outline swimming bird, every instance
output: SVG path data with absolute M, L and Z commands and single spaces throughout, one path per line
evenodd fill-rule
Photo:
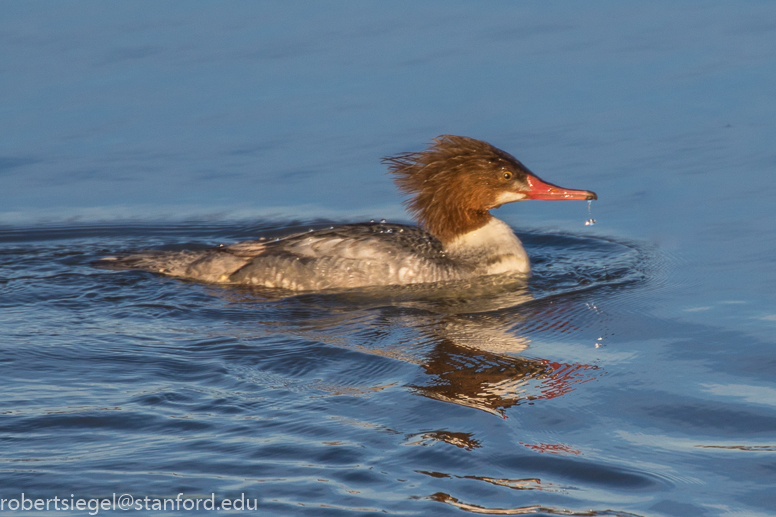
M 454 281 L 499 274 L 529 274 L 529 258 L 519 239 L 508 225 L 490 214 L 490 210 L 507 203 L 528 200 L 595 200 L 595 192 L 562 188 L 541 180 L 513 156 L 483 141 L 463 136 L 441 135 L 433 140 L 424 151 L 399 154 L 383 159 L 399 190 L 409 196 L 404 204 L 419 226 L 383 223 L 348 224 L 269 240 L 251 240 L 202 251 L 146 251 L 122 257 L 109 257 L 100 262 L 117 269 L 142 269 L 184 279 L 223 284 L 240 284 L 300 291 Z

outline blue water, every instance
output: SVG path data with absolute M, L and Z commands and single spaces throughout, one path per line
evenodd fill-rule
M 246 498 L 254 509 L 233 512 L 248 515 L 443 515 L 488 514 L 666 516 L 776 515 L 776 234 L 776 5 L 769 2 L 531 3 L 427 2 L 167 3 L 19 2 L 0 3 L 0 500 L 102 498 L 128 493 L 137 499 Z M 387 289 L 286 297 L 93 267 L 99 257 L 141 249 L 198 248 L 336 223 L 378 219 L 406 222 L 400 199 L 379 161 L 382 156 L 421 149 L 443 132 L 484 139 L 512 153 L 546 181 L 598 192 L 589 227 L 586 203 L 516 203 L 496 211 L 524 241 L 535 270 L 528 284 L 467 285 L 454 289 Z M 0 514 L 36 514 L 2 505 Z

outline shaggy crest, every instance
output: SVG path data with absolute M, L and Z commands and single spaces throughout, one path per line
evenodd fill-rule
M 449 242 L 459 235 L 478 229 L 490 221 L 489 209 L 499 206 L 496 195 L 505 188 L 499 176 L 508 170 L 514 175 L 516 181 L 525 181 L 527 169 L 511 155 L 483 141 L 467 137 L 451 135 L 441 135 L 434 139 L 425 151 L 410 153 L 403 153 L 381 160 L 388 165 L 389 172 L 395 175 L 394 181 L 401 191 L 411 196 L 404 204 L 418 223 L 445 243 Z

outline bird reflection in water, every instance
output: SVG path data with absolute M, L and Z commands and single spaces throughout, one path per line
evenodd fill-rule
M 437 341 L 420 364 L 425 373 L 431 377 L 426 384 L 409 386 L 414 392 L 435 399 L 474 408 L 506 418 L 506 409 L 524 403 L 533 404 L 536 400 L 557 398 L 574 390 L 576 384 L 588 381 L 595 377 L 596 365 L 564 363 L 538 358 L 527 358 L 517 354 L 528 348 L 530 341 L 526 336 L 516 335 L 511 329 L 521 318 L 514 314 L 491 314 L 445 317 L 435 329 Z
M 524 402 L 532 404 L 534 400 L 556 398 L 574 390 L 574 384 L 591 380 L 588 371 L 598 369 L 592 365 L 558 363 L 542 359 L 532 359 L 521 357 L 514 357 L 476 350 L 461 346 L 449 340 L 442 340 L 433 350 L 423 368 L 432 378 L 426 386 L 410 386 L 416 393 L 432 398 L 478 409 L 506 418 L 506 409 Z
M 482 280 L 448 289 L 436 287 L 432 290 L 422 287 L 350 291 L 338 293 L 300 295 L 272 302 L 275 314 L 279 308 L 285 317 L 278 330 L 312 340 L 417 364 L 428 379 L 408 385 L 411 392 L 437 400 L 477 409 L 505 418 L 507 409 L 517 405 L 560 397 L 576 389 L 576 385 L 597 378 L 599 366 L 570 363 L 521 356 L 532 342 L 527 333 L 550 336 L 575 330 L 573 321 L 583 303 L 562 297 L 547 303 L 534 299 L 523 278 L 502 278 L 495 280 Z M 261 294 L 250 290 L 226 290 L 222 293 L 237 301 L 244 295 L 249 299 Z M 273 322 L 262 321 L 262 329 L 274 328 Z M 296 319 L 297 323 L 289 326 L 290 319 Z

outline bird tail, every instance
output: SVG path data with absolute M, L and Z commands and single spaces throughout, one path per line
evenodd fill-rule
M 124 256 L 118 256 L 106 257 L 96 262 L 95 266 L 116 270 L 142 270 L 174 277 L 217 283 L 229 283 L 229 276 L 238 269 L 247 264 L 248 260 L 225 251 L 220 248 L 200 251 L 145 251 Z

